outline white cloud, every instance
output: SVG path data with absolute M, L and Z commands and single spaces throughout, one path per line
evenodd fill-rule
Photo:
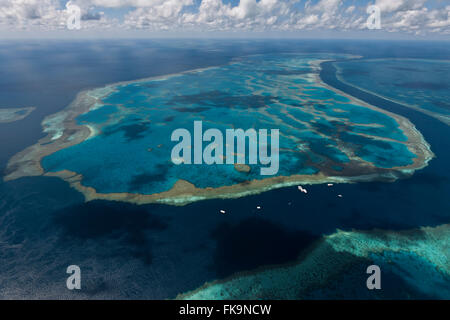
M 364 28 L 368 16 L 365 9 L 368 4 L 373 3 L 381 8 L 382 30 L 392 32 L 423 33 L 431 32 L 446 34 L 450 33 L 450 6 L 438 8 L 428 8 L 425 0 L 369 0 L 365 3 L 346 0 L 241 0 L 234 6 L 221 0 L 203 0 L 199 1 L 189 0 L 72 0 L 72 3 L 77 4 L 82 10 L 83 21 L 82 28 L 116 27 L 132 29 L 138 29 L 182 31 L 243 31 L 287 30 L 291 31 L 302 30 L 359 30 Z M 0 29 L 41 29 L 45 30 L 65 28 L 68 13 L 59 0 L 0 0 Z M 106 9 L 117 10 L 125 14 L 120 21 L 110 18 L 102 11 Z
M 350 6 L 344 11 L 349 14 L 353 12 L 354 11 L 356 7 L 353 5 Z
M 381 23 L 384 30 L 391 32 L 402 32 L 411 33 L 419 35 L 424 35 L 430 32 L 439 32 L 443 34 L 446 34 L 450 33 L 450 5 L 440 9 L 429 10 L 425 5 L 426 0 L 416 0 L 412 1 L 408 0 L 395 0 L 391 1 L 383 0 L 378 0 L 376 5 L 380 5 L 382 21 Z
M 183 14 L 182 21 L 188 26 L 200 28 L 206 28 L 206 30 L 232 30 L 236 29 L 247 30 L 279 29 L 285 23 L 291 13 L 291 6 L 294 1 L 260 0 L 261 1 L 251 0 L 241 0 L 238 5 L 233 7 L 229 4 L 225 4 L 220 0 L 203 0 L 200 5 L 197 12 Z
M 375 5 L 377 5 L 383 13 L 390 13 L 398 11 L 416 10 L 417 9 L 423 8 L 426 1 L 427 0 L 376 0 Z
M 193 0 L 149 0 L 153 2 L 153 6 L 143 7 L 145 8 L 139 8 L 127 14 L 124 21 L 125 26 L 132 28 L 147 28 L 157 30 L 167 30 L 181 25 L 181 12 L 185 6 L 189 6 L 193 4 Z
M 0 24 L 19 29 L 23 29 L 30 25 L 37 25 L 42 27 L 51 28 L 57 27 L 62 22 L 61 17 L 62 10 L 58 10 L 60 4 L 55 0 L 0 0 Z
M 78 5 L 86 7 L 92 7 L 92 6 L 108 8 L 119 8 L 126 7 L 143 8 L 150 7 L 159 6 L 166 1 L 162 0 L 78 0 L 72 1 Z M 166 2 L 176 2 L 170 0 Z
M 428 20 L 427 26 L 431 28 L 441 28 L 450 27 L 450 6 L 446 6 L 446 10 L 432 10 L 429 14 L 429 22 Z
M 65 6 L 63 8 L 58 0 L 0 0 L 0 28 L 4 29 L 21 30 L 36 30 L 37 28 L 43 30 L 54 30 L 67 28 L 67 22 L 69 13 Z M 93 13 L 82 7 L 82 20 L 83 18 L 82 28 L 101 27 L 109 27 L 110 23 L 104 16 L 103 12 L 99 12 Z

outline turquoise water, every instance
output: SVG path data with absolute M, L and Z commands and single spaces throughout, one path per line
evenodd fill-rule
M 339 71 L 339 75 L 344 81 L 368 91 L 377 93 L 387 98 L 412 106 L 444 116 L 450 119 L 450 61 L 446 60 L 402 59 L 359 59 L 357 60 L 341 61 L 335 63 Z M 366 81 L 369 77 L 372 81 Z
M 356 104 L 348 98 L 322 86 L 317 79 L 319 69 L 310 64 L 317 59 L 343 58 L 338 55 L 259 55 L 242 58 L 231 64 L 199 71 L 116 85 L 113 92 L 102 99 L 102 104 L 91 111 L 78 117 L 77 122 L 95 128 L 98 134 L 80 144 L 57 152 L 43 159 L 42 164 L 45 170 L 53 172 L 65 169 L 83 174 L 83 185 L 92 187 L 101 193 L 122 192 L 149 194 L 167 191 L 180 179 L 186 180 L 201 188 L 232 185 L 245 181 L 264 178 L 260 173 L 260 164 L 252 165 L 249 173 L 239 172 L 231 165 L 174 165 L 171 161 L 171 151 L 176 143 L 170 140 L 173 130 L 186 127 L 193 135 L 193 123 L 197 120 L 203 120 L 203 129 L 216 128 L 224 132 L 229 128 L 280 129 L 280 167 L 277 175 L 287 176 L 295 174 L 316 174 L 324 165 L 338 175 L 351 156 L 348 151 L 377 167 L 386 168 L 411 164 L 414 156 L 402 143 L 406 139 L 395 120 L 384 114 Z M 383 140 L 389 138 L 400 142 Z M 342 152 L 344 146 L 347 153 Z

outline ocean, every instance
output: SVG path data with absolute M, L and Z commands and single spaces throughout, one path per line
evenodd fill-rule
M 366 102 L 408 118 L 422 134 L 436 156 L 427 167 L 415 173 L 412 177 L 394 182 L 376 182 L 334 185 L 332 191 L 325 185 L 308 186 L 307 196 L 290 187 L 232 200 L 206 200 L 179 207 L 157 204 L 139 205 L 99 200 L 85 203 L 82 195 L 60 179 L 47 177 L 29 177 L 9 182 L 0 182 L 0 298 L 101 298 L 170 299 L 181 293 L 196 289 L 206 282 L 226 278 L 234 274 L 274 265 L 289 264 L 306 255 L 317 240 L 338 230 L 407 230 L 425 226 L 432 227 L 450 223 L 450 170 L 449 126 L 434 118 L 400 104 L 342 82 L 337 78 L 335 65 L 331 62 L 322 64 L 321 78 L 324 82 Z M 435 42 L 422 43 L 385 41 L 264 40 L 127 40 L 119 41 L 94 41 L 0 42 L 0 108 L 37 107 L 25 120 L 0 125 L 0 166 L 4 168 L 11 157 L 44 136 L 41 126 L 42 118 L 65 108 L 81 90 L 96 88 L 107 84 L 226 64 L 232 59 L 253 54 L 308 53 L 358 54 L 366 59 L 420 59 L 441 60 L 450 57 L 450 44 Z M 385 297 L 404 297 L 408 295 L 423 298 L 436 297 L 425 285 L 413 285 L 404 279 L 410 276 L 409 271 L 400 272 L 388 271 L 388 277 L 395 285 L 387 286 Z M 65 284 L 67 266 L 74 264 L 81 266 L 83 277 L 83 290 L 78 293 L 67 290 Z M 316 294 L 320 298 L 332 297 L 337 289 L 325 289 Z M 422 278 L 435 277 L 431 268 L 425 268 Z M 355 280 L 350 277 L 342 290 L 350 295 L 348 287 Z M 445 294 L 450 286 L 448 276 L 443 281 Z M 359 82 L 370 79 L 355 73 Z M 443 83 L 437 74 L 434 83 Z M 373 262 L 382 258 L 374 255 Z M 406 259 L 398 258 L 402 264 Z

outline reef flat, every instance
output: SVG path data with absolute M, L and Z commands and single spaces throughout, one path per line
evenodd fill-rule
M 405 298 L 424 297 L 444 299 L 450 299 L 450 288 L 448 284 L 450 280 L 450 225 L 443 225 L 435 228 L 427 227 L 399 232 L 378 230 L 368 231 L 340 231 L 324 237 L 315 244 L 294 263 L 282 266 L 274 266 L 237 274 L 229 278 L 208 283 L 194 291 L 179 295 L 177 299 L 302 299 L 329 298 L 381 298 Z M 364 270 L 372 263 L 379 265 L 382 271 L 382 290 L 377 293 L 368 291 L 364 283 L 368 276 Z M 441 288 L 437 293 L 436 287 Z
M 13 180 L 21 177 L 42 175 L 59 177 L 84 194 L 86 200 L 101 199 L 124 201 L 140 204 L 158 202 L 179 205 L 211 198 L 235 198 L 296 184 L 339 183 L 380 180 L 390 181 L 411 175 L 414 171 L 423 168 L 434 155 L 421 134 L 408 119 L 370 105 L 324 84 L 319 76 L 321 62 L 346 57 L 341 55 L 262 55 L 243 57 L 227 65 L 160 77 L 113 84 L 97 89 L 81 92 L 73 103 L 60 112 L 44 119 L 43 126 L 47 135 L 36 144 L 15 155 L 8 164 L 4 180 Z M 268 177 L 258 175 L 260 165 L 176 165 L 171 162 L 171 133 L 178 128 L 190 128 L 197 119 L 203 121 L 205 130 L 209 128 L 276 129 L 280 129 L 280 169 L 277 175 Z
M 33 107 L 26 107 L 22 108 L 0 108 L 0 124 L 3 123 L 8 123 L 18 121 L 23 119 L 27 117 L 35 108 Z

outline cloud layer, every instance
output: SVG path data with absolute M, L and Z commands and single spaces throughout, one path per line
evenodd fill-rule
M 319 30 L 367 30 L 367 6 L 374 4 L 381 10 L 381 28 L 385 31 L 424 35 L 431 33 L 443 35 L 450 34 L 450 5 L 446 5 L 444 1 L 434 0 L 375 0 L 371 1 L 337 0 L 237 0 L 233 2 L 221 0 L 72 0 L 69 4 L 77 5 L 81 10 L 81 29 L 111 28 L 138 29 L 146 29 L 154 31 L 166 31 L 184 32 L 197 31 L 282 31 Z M 57 30 L 67 28 L 67 20 L 70 14 L 64 0 L 0 0 L 0 30 Z

